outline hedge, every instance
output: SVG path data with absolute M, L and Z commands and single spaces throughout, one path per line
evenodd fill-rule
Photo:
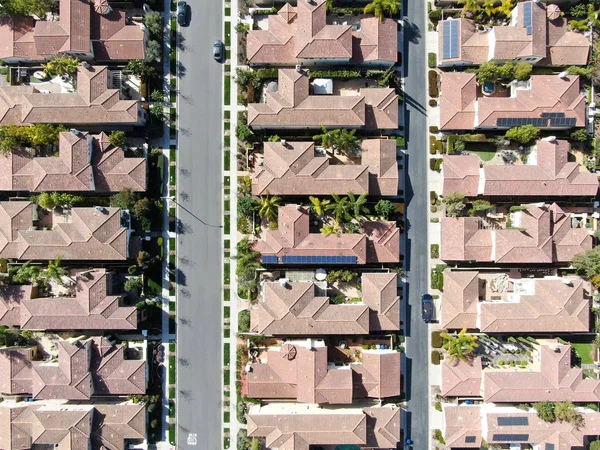
M 439 128 L 436 126 L 430 126 L 429 128 L 429 132 L 434 134 L 439 132 Z
M 438 196 L 436 192 L 434 191 L 430 191 L 430 203 L 431 205 L 435 205 L 438 199 Z
M 269 79 L 277 79 L 278 77 L 278 69 L 272 68 L 261 68 L 256 71 L 256 75 L 258 79 L 262 80 Z
M 429 152 L 432 156 L 433 155 L 436 153 L 436 137 L 431 135 L 429 137 L 429 144 L 430 144 L 429 148 Z
M 428 54 L 428 67 L 431 68 L 435 68 L 437 65 L 437 57 L 435 53 L 431 52 L 429 53 Z
M 430 255 L 431 259 L 435 259 L 439 258 L 439 244 L 431 244 L 430 249 Z M 438 276 L 438 281 L 439 279 L 439 274 Z
M 317 70 L 313 71 L 311 70 L 309 75 L 310 79 L 319 78 L 331 78 L 344 80 L 348 80 L 362 77 L 362 75 L 359 71 L 349 70 Z
M 433 365 L 440 365 L 441 357 L 441 355 L 439 351 L 432 351 L 431 354 L 431 361 Z
M 442 158 L 431 158 L 429 161 L 430 169 L 436 171 L 441 171 L 443 160 Z
M 433 99 L 430 99 L 429 102 L 429 106 L 434 107 L 436 107 L 438 103 L 437 104 L 437 100 Z
M 434 348 L 441 348 L 443 343 L 443 341 L 441 337 L 441 331 L 432 331 L 431 334 L 431 346 Z
M 439 95 L 438 80 L 438 75 L 436 71 L 431 69 L 428 73 L 429 89 L 429 96 L 432 97 L 438 97 Z

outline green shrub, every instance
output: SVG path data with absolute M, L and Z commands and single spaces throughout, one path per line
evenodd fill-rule
M 440 402 L 436 402 L 435 405 L 435 409 L 438 411 L 442 411 L 442 406 Z
M 358 78 L 362 76 L 359 71 L 349 70 L 311 70 L 309 75 L 310 79 L 319 78 L 330 78 L 344 80 L 348 80 Z
M 432 156 L 433 155 L 436 153 L 436 137 L 432 135 L 430 135 L 429 138 L 429 152 Z
M 441 355 L 439 351 L 432 351 L 431 354 L 431 363 L 434 365 L 440 365 L 441 357 Z
M 435 53 L 431 52 L 429 53 L 428 54 L 428 67 L 431 68 L 435 68 L 437 65 L 437 57 Z
M 439 128 L 436 126 L 430 126 L 429 128 L 429 132 L 434 134 L 439 132 Z
M 431 259 L 435 259 L 439 258 L 439 244 L 431 244 L 430 249 L 430 257 Z
M 436 205 L 438 198 L 438 196 L 436 192 L 434 191 L 430 191 L 430 204 L 432 205 Z
M 437 284 L 437 289 L 441 291 L 443 291 L 444 285 L 444 276 L 442 272 L 440 272 L 438 273 Z
M 434 439 L 438 441 L 442 444 L 445 444 L 445 439 L 444 441 L 443 435 L 440 429 L 435 429 L 434 432 Z
M 441 331 L 432 331 L 431 334 L 431 346 L 434 348 L 441 348 L 443 343 L 443 339 L 441 337 Z
M 429 102 L 429 106 L 433 107 L 437 106 L 437 100 L 435 99 L 430 99 Z
M 438 79 L 438 75 L 436 71 L 431 69 L 428 73 L 429 91 L 429 96 L 432 97 L 436 97 L 436 99 L 439 95 Z
M 250 311 L 246 310 L 243 310 L 238 313 L 238 332 L 242 333 L 246 333 L 249 332 L 250 326 Z

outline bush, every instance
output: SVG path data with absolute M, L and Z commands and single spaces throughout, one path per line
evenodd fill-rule
M 545 401 L 544 402 L 540 402 L 533 404 L 533 407 L 537 412 L 538 417 L 542 420 L 546 422 L 553 422 L 556 420 L 555 411 L 555 406 L 553 402 Z
M 250 128 L 246 125 L 242 124 L 238 124 L 236 128 L 236 135 L 237 139 L 243 142 L 250 142 L 251 138 L 254 134 Z
M 162 45 L 156 40 L 150 40 L 146 48 L 146 60 L 150 62 L 154 61 L 159 62 L 162 60 Z
M 429 102 L 429 106 L 434 107 L 438 106 L 436 105 L 438 104 L 436 99 L 430 99 Z
M 524 62 L 519 62 L 515 65 L 514 74 L 515 80 L 524 81 L 529 79 L 531 75 L 533 67 L 532 65 Z
M 395 208 L 392 202 L 388 200 L 380 199 L 375 206 L 375 210 L 378 215 L 379 216 L 386 220 L 395 212 Z
M 440 429 L 435 429 L 434 432 L 434 439 L 438 441 L 442 444 L 445 444 L 445 439 L 444 441 L 443 435 Z
M 435 68 L 437 65 L 437 57 L 435 53 L 431 52 L 429 53 L 428 54 L 428 67 L 431 68 Z
M 522 125 L 524 126 L 513 127 L 509 129 L 506 133 L 505 137 L 511 140 L 524 145 L 538 138 L 540 134 L 540 129 L 532 125 Z
M 434 365 L 440 365 L 441 357 L 441 355 L 439 351 L 432 351 L 431 354 L 431 363 Z
M 245 333 L 249 332 L 250 326 L 250 311 L 248 310 L 243 310 L 238 313 L 238 332 L 241 333 Z
M 164 24 L 163 19 L 163 15 L 159 12 L 155 11 L 151 11 L 146 13 L 144 17 L 144 24 L 148 29 L 152 37 L 154 37 L 158 39 L 162 39 Z
M 428 72 L 429 90 L 429 96 L 432 97 L 436 97 L 436 99 L 439 95 L 438 78 L 438 74 L 435 70 L 431 70 Z
M 431 158 L 429 161 L 430 165 L 430 169 L 436 171 L 441 171 L 443 160 L 442 158 Z
M 432 156 L 433 155 L 436 153 L 436 137 L 431 135 L 429 137 L 429 152 Z
M 345 296 L 343 295 L 335 295 L 337 296 L 330 297 L 329 302 L 332 304 L 343 304 L 345 299 Z
M 435 259 L 439 258 L 439 244 L 431 244 L 430 249 L 430 257 L 431 259 Z
M 432 23 L 437 23 L 442 17 L 442 8 L 437 8 L 431 10 L 428 15 L 430 21 L 434 22 Z M 433 53 L 429 53 L 431 54 L 436 55 Z
M 435 405 L 436 412 L 437 411 L 442 411 L 442 406 L 440 402 L 436 402 Z
M 570 135 L 571 139 L 575 141 L 584 142 L 588 140 L 590 136 L 585 128 L 581 128 L 574 130 Z
M 127 142 L 126 133 L 123 131 L 112 130 L 109 136 L 109 140 L 110 144 L 116 147 L 120 147 L 122 148 L 126 146 Z
M 436 126 L 430 126 L 429 128 L 429 132 L 434 134 L 439 132 L 439 128 Z
M 443 343 L 443 339 L 441 337 L 441 331 L 432 331 L 431 334 L 431 346 L 434 348 L 441 348 Z
M 348 80 L 356 78 L 360 78 L 362 75 L 359 71 L 349 70 L 311 70 L 309 75 L 310 79 L 319 78 L 330 78 L 344 80 Z
M 141 277 L 133 277 L 128 279 L 125 283 L 124 287 L 125 291 L 133 293 L 138 296 L 140 295 L 142 288 L 143 285 Z
M 438 199 L 438 196 L 436 192 L 434 191 L 430 191 L 430 205 L 435 205 Z

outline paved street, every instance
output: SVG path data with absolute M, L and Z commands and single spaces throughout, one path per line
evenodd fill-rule
M 415 448 L 429 448 L 428 401 L 428 326 L 421 320 L 420 307 L 420 296 L 428 290 L 428 252 L 427 238 L 428 218 L 427 213 L 429 206 L 427 188 L 427 119 L 426 55 L 425 42 L 427 29 L 425 22 L 425 1 L 402 2 L 409 22 L 405 25 L 404 46 L 405 89 L 407 142 L 406 162 L 407 176 L 405 193 L 406 201 L 406 225 L 407 229 L 405 253 L 405 262 L 408 284 L 407 337 L 406 341 L 407 355 L 407 362 L 404 373 L 408 404 L 410 429 L 404 432 L 415 442 Z
M 221 121 L 222 87 L 222 66 L 212 59 L 212 46 L 215 39 L 222 39 L 222 3 L 218 1 L 191 2 L 191 21 L 189 27 L 181 28 L 179 101 L 178 200 L 177 215 L 181 222 L 178 240 L 178 265 L 179 269 L 177 351 L 178 356 L 177 387 L 178 448 L 209 450 L 222 450 L 220 401 L 222 392 L 221 307 L 222 263 L 221 235 L 222 209 L 221 189 L 222 181 Z

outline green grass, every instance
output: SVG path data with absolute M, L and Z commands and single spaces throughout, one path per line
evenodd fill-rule
M 224 301 L 230 301 L 230 289 L 225 289 L 224 294 Z
M 224 111 L 224 118 L 226 119 L 230 119 L 230 111 Z
M 223 376 L 224 384 L 225 386 L 229 386 L 230 382 L 230 370 L 225 370 Z
M 175 353 L 176 349 L 176 344 L 174 343 L 169 343 L 169 352 L 171 353 Z
M 175 408 L 176 408 L 174 403 L 171 403 L 169 406 L 169 417 L 171 418 L 175 418 Z
M 485 162 L 489 161 L 493 159 L 496 153 L 497 152 L 491 151 L 475 151 L 469 150 L 469 153 L 478 155 L 483 162 Z
M 230 170 L 230 151 L 228 150 L 224 152 L 224 170 Z
M 231 42 L 231 22 L 225 22 L 224 27 L 224 42 L 226 46 L 230 46 Z M 227 8 L 226 7 L 226 12 L 227 10 L 231 8 Z M 226 15 L 228 15 L 227 12 Z
M 171 445 L 175 446 L 176 444 L 175 438 L 176 434 L 176 423 L 175 425 L 174 423 L 169 426 L 169 441 Z
M 174 399 L 176 396 L 176 391 L 175 387 L 170 387 L 169 390 L 169 399 Z
M 593 344 L 589 343 L 573 343 L 572 348 L 574 349 L 581 359 L 581 364 L 594 364 L 594 362 L 592 354 Z
M 231 138 L 230 135 L 226 135 L 225 137 L 224 135 L 224 147 L 229 148 L 230 146 L 230 142 Z
M 224 242 L 224 246 L 226 249 L 230 249 L 230 240 L 225 240 Z
M 224 263 L 224 271 L 223 275 L 224 283 L 225 284 L 227 285 L 230 284 L 230 263 Z
M 225 7 L 225 16 L 230 16 L 231 14 L 231 8 L 229 7 Z M 229 22 L 225 23 L 228 24 L 229 24 Z
M 224 210 L 226 211 L 230 211 L 230 200 L 224 200 Z
M 224 423 L 230 423 L 230 412 L 228 411 L 224 411 Z
M 231 71 L 231 65 L 229 64 L 225 64 L 224 72 L 225 71 L 227 73 Z M 225 118 L 229 118 L 229 114 L 228 116 L 227 114 Z
M 224 309 L 224 318 L 226 319 L 230 318 L 230 308 L 229 306 L 225 306 Z
M 229 343 L 225 343 L 224 345 L 223 358 L 224 365 L 230 364 L 229 363 L 230 359 L 230 345 Z
M 226 50 L 226 60 L 230 60 L 231 58 L 231 52 L 230 50 Z
M 176 360 L 174 355 L 170 355 L 169 358 L 169 380 L 171 384 L 175 384 L 176 378 Z
M 169 153 L 169 161 L 172 162 L 176 162 L 176 150 L 172 148 Z
M 169 311 L 171 312 L 175 312 L 176 310 L 176 302 L 169 302 Z
M 225 77 L 224 86 L 224 104 L 226 105 L 230 105 L 230 99 L 231 83 L 231 79 L 230 75 Z
M 229 339 L 230 337 L 230 329 L 226 328 L 228 329 L 224 329 L 224 337 L 225 339 Z
M 229 131 L 230 130 L 230 126 L 231 126 L 230 122 L 224 122 L 224 129 L 225 131 Z
M 176 166 L 169 166 L 170 182 L 171 185 L 176 185 Z
M 169 239 L 169 250 L 175 251 L 176 244 L 176 240 L 173 238 L 171 239 Z
M 231 216 L 228 215 L 224 216 L 224 234 L 230 234 L 230 217 Z
M 230 391 L 224 391 L 223 393 L 225 398 L 229 398 L 230 396 Z

